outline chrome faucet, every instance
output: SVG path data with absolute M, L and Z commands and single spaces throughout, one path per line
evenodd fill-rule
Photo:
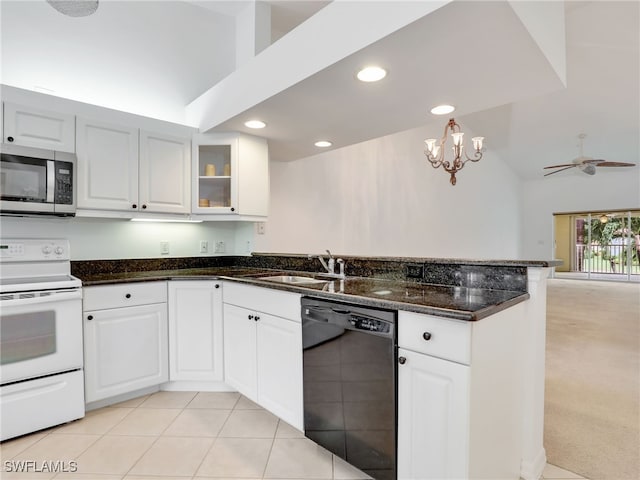
M 343 259 L 335 259 L 329 250 L 325 250 L 329 256 L 328 260 L 325 260 L 322 255 L 317 255 L 309 254 L 308 257 L 309 259 L 316 258 L 319 260 L 323 267 L 327 272 L 325 275 L 343 279 L 345 278 L 345 263 Z M 337 262 L 340 266 L 340 273 L 335 273 L 335 265 Z

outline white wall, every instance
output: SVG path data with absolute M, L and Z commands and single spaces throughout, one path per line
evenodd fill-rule
M 433 169 L 423 155 L 423 140 L 428 136 L 439 136 L 446 119 L 441 122 L 383 137 L 293 162 L 270 162 L 271 189 L 270 212 L 265 234 L 255 236 L 255 251 L 289 253 L 319 253 L 328 248 L 341 255 L 406 256 L 486 259 L 490 258 L 511 259 L 520 257 L 520 182 L 507 165 L 488 151 L 480 162 L 467 164 L 459 174 L 456 187 L 449 184 L 449 177 L 443 169 Z M 473 134 L 461 124 L 467 138 Z
M 593 177 L 578 171 L 564 172 L 540 180 L 528 181 L 523 184 L 523 256 L 528 259 L 549 259 L 554 257 L 553 213 L 584 212 L 604 210 L 635 209 L 640 208 L 640 169 L 636 168 L 627 169 L 610 169 L 600 168 Z
M 0 221 L 0 235 L 5 238 L 14 237 L 43 238 L 66 238 L 70 239 L 72 260 L 117 259 L 202 256 L 219 255 L 214 253 L 215 241 L 225 241 L 225 254 L 245 254 L 251 251 L 253 224 L 245 225 L 241 222 L 167 223 L 142 223 L 123 220 L 80 218 L 52 218 L 40 219 L 36 218 L 2 217 Z M 170 255 L 160 255 L 160 241 L 168 241 L 170 245 Z M 203 254 L 199 252 L 200 240 L 209 240 L 209 254 Z

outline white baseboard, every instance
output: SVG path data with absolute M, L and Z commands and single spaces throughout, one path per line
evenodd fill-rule
M 161 385 L 160 389 L 164 391 L 188 391 L 211 392 L 234 392 L 237 390 L 222 381 L 205 382 L 201 381 L 171 381 L 173 382 L 168 382 Z
M 544 469 L 546 465 L 546 453 L 544 448 L 541 448 L 535 458 L 531 460 L 527 459 L 523 459 L 521 463 L 521 469 L 520 473 L 521 479 L 526 480 L 539 480 L 542 476 Z
M 159 386 L 152 386 L 148 387 L 112 397 L 91 402 L 86 404 L 85 409 L 87 411 L 89 411 L 119 403 L 135 398 L 153 393 L 159 391 Z

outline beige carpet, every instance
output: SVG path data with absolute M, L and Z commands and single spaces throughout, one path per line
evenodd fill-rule
M 544 442 L 548 462 L 593 480 L 640 480 L 640 284 L 550 279 L 548 286 L 545 418 Z

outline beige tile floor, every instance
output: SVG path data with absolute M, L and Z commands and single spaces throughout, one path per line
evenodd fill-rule
M 65 425 L 0 443 L 1 479 L 112 480 L 188 480 L 204 478 L 229 479 L 284 479 L 355 480 L 369 477 L 306 438 L 298 431 L 238 393 L 159 392 L 87 413 L 85 418 Z M 549 464 L 543 473 L 546 480 L 583 478 Z M 28 473 L 15 472 L 26 461 L 31 461 Z M 54 472 L 44 472 L 48 468 Z

